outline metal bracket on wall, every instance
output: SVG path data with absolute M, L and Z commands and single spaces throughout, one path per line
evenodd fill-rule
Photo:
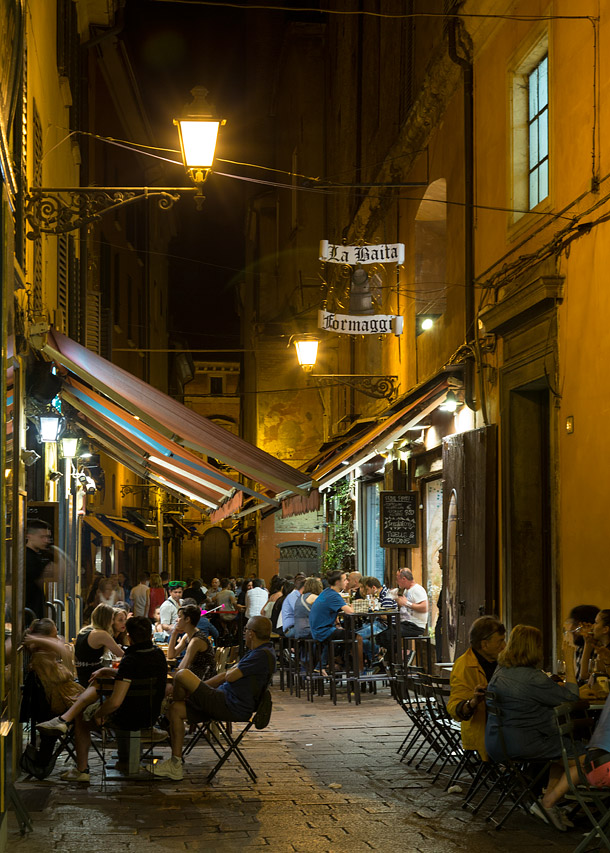
M 398 392 L 398 376 L 393 376 L 364 374 L 360 375 L 325 374 L 327 375 L 308 374 L 308 383 L 326 387 L 337 385 L 346 385 L 368 396 L 379 399 L 385 399 L 391 402 L 396 396 Z

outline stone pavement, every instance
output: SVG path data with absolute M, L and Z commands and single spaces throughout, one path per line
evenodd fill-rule
M 60 762 L 49 781 L 18 784 L 28 799 L 37 798 L 39 810 L 31 812 L 35 831 L 21 839 L 11 814 L 8 849 L 13 853 L 39 853 L 52 850 L 64 853 L 162 853 L 166 851 L 187 850 L 221 853 L 238 850 L 277 853 L 364 853 L 375 851 L 422 853 L 509 853 L 570 852 L 582 837 L 578 831 L 562 834 L 522 814 L 512 817 L 504 830 L 496 832 L 483 819 L 461 810 L 459 794 L 446 794 L 440 784 L 433 786 L 427 774 L 400 763 L 395 752 L 406 732 L 407 718 L 385 689 L 376 696 L 365 694 L 361 706 L 355 707 L 341 694 L 335 708 L 327 698 L 316 698 L 314 705 L 274 689 L 274 708 L 270 726 L 262 732 L 250 731 L 243 745 L 259 778 L 254 785 L 232 757 L 210 786 L 205 784 L 205 776 L 212 765 L 208 746 L 197 747 L 182 782 L 107 783 L 103 790 L 99 765 L 92 762 L 92 785 L 76 786 L 58 781 L 64 763 Z

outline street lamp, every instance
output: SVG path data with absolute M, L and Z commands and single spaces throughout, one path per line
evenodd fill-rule
M 174 119 L 174 124 L 177 125 L 183 161 L 186 169 L 194 183 L 201 184 L 205 182 L 213 163 L 218 133 L 220 125 L 225 123 L 216 117 L 214 108 L 210 105 L 207 98 L 208 92 L 203 86 L 192 88 L 193 102 L 184 108 L 184 118 Z
M 396 397 L 398 390 L 398 376 L 367 374 L 312 374 L 316 362 L 319 339 L 312 335 L 299 335 L 290 338 L 296 349 L 298 362 L 308 376 L 309 383 L 324 387 L 340 384 L 351 387 L 368 396 L 378 399 L 386 399 L 389 403 Z
M 196 87 L 192 90 L 193 102 L 185 108 L 184 118 L 173 120 L 178 127 L 184 167 L 195 186 L 191 187 L 62 187 L 54 188 L 30 187 L 24 198 L 24 215 L 31 229 L 26 235 L 31 240 L 39 239 L 42 233 L 58 235 L 70 232 L 96 221 L 105 213 L 135 202 L 143 198 L 156 198 L 160 209 L 169 210 L 179 198 L 185 195 L 194 195 L 198 209 L 204 200 L 202 186 L 211 170 L 219 127 L 225 123 L 217 118 L 207 100 L 207 91 L 202 87 Z

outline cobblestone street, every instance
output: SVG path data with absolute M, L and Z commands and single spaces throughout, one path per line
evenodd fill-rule
M 442 853 L 449 851 L 530 853 L 541 850 L 570 851 L 581 838 L 579 830 L 561 834 L 519 813 L 498 833 L 485 821 L 462 810 L 460 794 L 446 794 L 440 784 L 433 786 L 427 774 L 400 764 L 395 750 L 405 735 L 407 718 L 384 690 L 377 696 L 364 695 L 361 707 L 350 705 L 343 694 L 335 708 L 327 698 L 318 698 L 314 705 L 274 690 L 274 710 L 270 726 L 262 732 L 251 731 L 245 742 L 248 757 L 259 776 L 254 785 L 231 758 L 210 786 L 203 782 L 212 762 L 209 747 L 197 747 L 182 782 L 108 783 L 102 791 L 100 766 L 93 761 L 90 787 L 71 786 L 58 780 L 64 764 L 60 761 L 49 781 L 18 785 L 30 808 L 35 831 L 21 839 L 13 814 L 10 821 L 9 850 L 19 853 L 102 851 L 132 853 L 182 850 L 223 851 L 270 849 L 274 853 L 359 853 L 373 850 Z

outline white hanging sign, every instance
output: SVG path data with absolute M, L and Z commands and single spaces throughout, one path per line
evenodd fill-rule
M 321 240 L 320 245 L 320 255 L 319 260 L 325 262 L 352 265 L 380 263 L 391 263 L 404 264 L 404 243 L 373 245 L 349 246 L 331 244 L 326 240 Z
M 362 335 L 367 334 L 388 334 L 392 333 L 397 336 L 401 335 L 403 330 L 403 317 L 399 315 L 383 315 L 379 314 L 365 315 L 348 315 L 338 314 L 320 309 L 318 313 L 318 327 L 324 330 L 344 334 Z

